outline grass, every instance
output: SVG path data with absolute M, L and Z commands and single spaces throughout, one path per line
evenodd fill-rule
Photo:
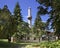
M 33 43 L 29 44 L 31 43 L 10 43 L 2 41 L 0 41 L 0 48 L 15 48 L 20 47 L 24 47 L 28 45 L 31 45 Z
M 9 43 L 7 39 L 0 39 L 0 48 L 18 48 L 19 46 L 19 48 L 23 47 L 27 48 L 31 47 L 30 48 L 36 47 L 40 47 L 40 43 L 42 42 L 38 42 L 39 43 L 33 42 L 34 43 L 30 42 L 23 42 L 13 43 Z M 45 43 L 47 41 L 43 42 L 41 43 Z
M 0 48 L 16 48 L 21 47 L 25 47 L 29 45 L 30 46 L 31 45 L 35 45 L 36 43 L 29 42 L 31 43 L 27 42 L 23 42 L 15 43 L 11 43 L 7 42 L 7 39 L 0 39 Z M 37 42 L 37 44 L 38 44 L 38 43 Z
M 7 39 L 0 39 L 0 41 L 4 41 L 7 42 L 9 40 Z
M 28 45 L 31 45 L 33 43 L 29 44 L 31 43 L 10 43 L 2 41 L 0 41 L 0 48 L 13 48 L 24 47 Z
M 41 48 L 39 47 L 43 48 L 47 47 L 45 48 L 50 48 L 53 47 L 51 48 L 59 47 L 60 48 L 60 44 L 59 46 L 60 42 L 60 41 L 50 42 L 45 41 L 37 43 L 33 42 L 34 43 L 30 42 L 24 42 L 12 43 L 6 42 L 8 41 L 4 39 L 2 40 L 1 38 L 0 43 L 0 48 L 21 48 L 21 47 L 25 48 L 23 47 L 28 48 L 34 48 L 32 47 L 37 48 Z
M 18 47 L 19 44 L 14 43 L 10 43 L 2 41 L 0 41 L 0 48 L 11 48 Z

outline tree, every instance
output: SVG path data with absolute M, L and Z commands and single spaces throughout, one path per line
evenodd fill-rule
M 21 21 L 22 25 L 19 25 L 18 30 L 19 28 L 19 31 L 17 35 L 19 36 L 17 37 L 21 39 L 25 38 L 26 41 L 26 39 L 29 35 L 30 31 L 30 29 L 27 22 L 22 22 Z
M 23 21 L 21 13 L 21 11 L 18 1 L 14 9 L 14 13 L 16 24 L 17 26 L 21 24 L 19 23 Z
M 1 31 L 1 21 L 0 22 L 0 33 Z M 1 15 L 1 7 L 0 9 L 0 17 Z M 1 17 L 0 19 L 1 20 Z
M 11 14 L 7 6 L 8 5 L 4 5 L 3 9 L 1 11 L 1 16 L 0 21 L 1 29 L 0 27 L 1 31 L 0 29 L 1 33 L 0 32 L 1 35 L 0 36 L 1 36 L 3 37 L 1 37 L 0 38 L 7 38 L 9 35 L 11 36 L 13 32 L 12 31 L 12 27 L 11 29 L 12 25 L 11 18 Z M 3 35 L 4 35 L 5 36 L 3 36 Z
M 49 12 L 45 12 L 50 14 L 50 17 L 47 22 L 49 26 L 50 22 L 51 24 L 52 27 L 50 28 L 53 28 L 55 31 L 55 35 L 57 35 L 60 40 L 60 30 L 59 32 L 60 28 L 60 24 L 59 26 L 60 22 L 60 7 L 59 3 L 60 5 L 60 0 L 38 0 L 36 1 L 40 4 L 43 4 L 48 10 L 49 6 L 50 6 L 52 10 Z M 40 8 L 39 7 L 39 9 L 40 9 Z M 44 15 L 44 12 L 43 13 Z M 40 14 L 40 13 L 39 12 L 39 14 Z
M 16 29 L 16 36 L 20 31 L 22 29 L 18 29 L 23 26 L 22 25 L 23 19 L 22 18 L 20 6 L 18 2 L 17 2 L 15 7 L 14 10 L 14 17 Z
M 40 14 L 39 16 L 38 12 L 35 20 L 34 28 L 34 32 L 39 38 L 39 42 L 40 40 L 41 35 L 42 37 L 42 33 L 45 28 L 44 24 L 41 19 Z
M 18 21 L 22 22 L 23 21 L 21 13 L 21 11 L 18 1 L 14 9 L 14 15 L 16 19 L 17 22 L 20 22 Z

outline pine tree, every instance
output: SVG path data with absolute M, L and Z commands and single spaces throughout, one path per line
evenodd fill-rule
M 3 9 L 1 11 L 1 19 L 0 17 L 1 25 L 1 33 L 0 37 L 1 36 L 3 37 L 0 38 L 6 38 L 10 35 L 11 37 L 13 33 L 12 31 L 12 27 L 11 16 L 11 12 L 9 10 L 7 5 L 4 5 Z M 1 35 L 3 35 L 5 36 L 3 36 Z
M 14 10 L 14 17 L 16 29 L 16 35 L 15 36 L 19 38 L 18 35 L 19 32 L 22 32 L 20 28 L 22 27 L 23 18 L 22 20 L 22 18 L 20 6 L 18 2 L 17 2 L 15 7 Z
M 20 22 L 18 21 L 22 22 L 23 21 L 21 13 L 21 11 L 18 1 L 14 9 L 14 15 L 16 19 L 17 22 Z
M 40 42 L 40 38 L 42 34 L 44 29 L 45 29 L 45 23 L 43 23 L 39 14 L 37 14 L 34 25 L 34 32 L 37 36 L 39 39 Z
M 35 21 L 35 27 L 40 28 L 39 25 L 39 24 L 41 21 L 41 17 L 38 15 L 37 14 Z
M 15 8 L 14 9 L 14 13 L 16 24 L 16 26 L 20 25 L 21 21 L 22 23 L 23 21 L 21 13 L 21 10 L 18 2 L 17 1 Z

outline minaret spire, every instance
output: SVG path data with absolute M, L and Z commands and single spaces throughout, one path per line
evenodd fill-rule
M 31 12 L 31 8 L 29 6 L 28 11 L 28 22 L 30 29 L 32 25 L 32 17 Z

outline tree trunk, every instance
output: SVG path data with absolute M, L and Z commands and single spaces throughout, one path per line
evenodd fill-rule
M 60 35 L 58 35 L 58 40 L 60 40 Z
M 40 41 L 40 36 L 39 38 L 39 43 Z
M 12 36 L 8 35 L 8 40 L 9 44 L 11 41 L 11 37 Z
M 11 38 L 9 36 L 8 40 L 9 44 L 11 42 Z

